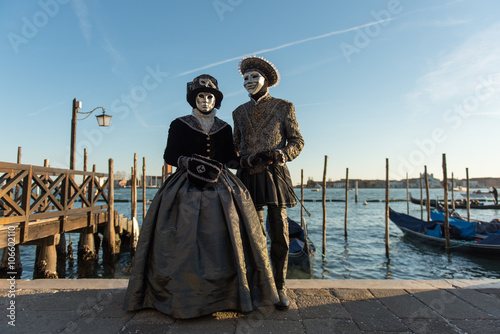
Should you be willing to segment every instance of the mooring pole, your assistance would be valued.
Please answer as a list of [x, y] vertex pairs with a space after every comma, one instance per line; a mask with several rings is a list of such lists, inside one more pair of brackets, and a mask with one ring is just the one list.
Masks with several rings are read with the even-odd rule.
[[466, 198], [467, 202], [467, 206], [466, 204], [467, 212], [467, 221], [470, 222], [470, 189], [469, 174], [469, 170], [470, 169], [466, 168], [466, 178], [467, 196]]
[[303, 213], [304, 195], [304, 191], [303, 174], [303, 169], [301, 169], [301, 205], [302, 203], [300, 213], [301, 225], [303, 228], [303, 221], [304, 217]]
[[453, 211], [455, 210], [455, 206], [454, 191], [454, 174], [452, 171], [451, 175], [452, 179], [451, 180], [451, 186], [452, 190], [451, 188], [452, 205], [452, 209]]
[[406, 197], [407, 207], [407, 214], [409, 214], [409, 182], [408, 173], [406, 173], [406, 187], [407, 193], [406, 191], [407, 199]]
[[324, 164], [323, 181], [322, 198], [323, 218], [323, 245], [322, 243], [323, 249], [323, 257], [326, 257], [326, 219], [327, 215], [326, 208], [326, 184], [327, 164], [327, 160], [328, 158], [325, 154]]
[[450, 254], [450, 243], [449, 222], [449, 217], [448, 196], [448, 187], [447, 172], [446, 155], [444, 154], [443, 153], [442, 158], [443, 177], [444, 197], [444, 201], [445, 217], [444, 226], [445, 232], [446, 248], [447, 254]]
[[386, 255], [387, 259], [389, 256], [389, 190], [390, 186], [389, 175], [389, 160], [390, 159], [386, 158], [386, 184], [385, 205], [385, 237]]
[[108, 217], [105, 227], [104, 237], [103, 242], [103, 262], [108, 265], [109, 271], [113, 273], [115, 271], [116, 255], [117, 254], [116, 239], [115, 241], [116, 236], [114, 218], [115, 218], [114, 211], [114, 164], [113, 159], [109, 159], [108, 180], [109, 184], [108, 193]]
[[431, 220], [430, 215], [430, 203], [429, 186], [428, 175], [427, 171], [427, 167], [425, 164], [424, 169], [425, 176], [426, 194], [426, 201], [427, 217], [427, 221], [429, 221]]
[[147, 203], [146, 194], [146, 160], [144, 156], [143, 158], [143, 179], [142, 177], [143, 182], [142, 186], [143, 194], [142, 192], [143, 202], [143, 216], [142, 214], [143, 222], [146, 216], [146, 201]]
[[349, 182], [349, 170], [350, 169], [346, 168], [346, 176], [345, 195], [345, 212], [344, 231], [344, 236], [347, 237], [347, 230], [348, 212], [348, 200]]

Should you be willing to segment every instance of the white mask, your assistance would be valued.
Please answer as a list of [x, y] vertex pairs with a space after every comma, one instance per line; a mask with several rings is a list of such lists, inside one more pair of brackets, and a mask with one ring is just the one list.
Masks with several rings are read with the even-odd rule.
[[216, 101], [214, 94], [206, 92], [201, 92], [197, 94], [196, 99], [196, 105], [198, 110], [204, 114], [207, 114], [211, 112], [214, 108]]
[[250, 71], [245, 73], [244, 73], [243, 77], [244, 81], [244, 87], [248, 92], [251, 95], [253, 95], [260, 91], [260, 90], [263, 86], [265, 82], [265, 78], [262, 74], [257, 71]]

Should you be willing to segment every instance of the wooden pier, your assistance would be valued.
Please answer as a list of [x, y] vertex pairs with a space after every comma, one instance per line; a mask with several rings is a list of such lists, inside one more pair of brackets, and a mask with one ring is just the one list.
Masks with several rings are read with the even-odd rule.
[[[83, 277], [92, 275], [94, 265], [98, 258], [98, 249], [103, 248], [103, 261], [109, 271], [114, 271], [121, 242], [120, 236], [129, 236], [132, 223], [114, 210], [113, 160], [109, 159], [108, 173], [99, 173], [94, 171], [78, 171], [4, 162], [0, 162], [0, 249], [4, 248], [0, 269], [0, 274], [4, 276], [9, 273], [19, 277], [22, 269], [19, 256], [19, 246], [28, 245], [37, 245], [34, 278], [57, 278], [64, 274], [67, 255], [65, 232], [81, 233], [78, 249], [79, 261], [79, 273]], [[102, 234], [102, 247], [99, 245], [101, 238], [98, 234]]]

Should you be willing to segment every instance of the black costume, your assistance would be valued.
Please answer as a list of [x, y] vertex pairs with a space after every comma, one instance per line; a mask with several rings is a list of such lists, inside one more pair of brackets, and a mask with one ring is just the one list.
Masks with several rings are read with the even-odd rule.
[[[247, 312], [257, 306], [275, 303], [278, 299], [268, 256], [264, 229], [259, 220], [249, 193], [237, 177], [224, 168], [214, 185], [201, 189], [193, 185], [188, 176], [188, 170], [179, 167], [165, 182], [154, 198], [143, 223], [125, 301], [125, 310], [137, 310], [143, 308], [155, 308], [176, 318], [191, 318], [229, 309]], [[209, 132], [205, 131], [194, 115], [177, 118], [171, 123], [164, 158], [166, 163], [177, 167], [180, 159], [197, 154], [224, 164], [235, 158], [231, 126], [216, 117]]]
[[[262, 223], [264, 219], [263, 207], [267, 206], [268, 210], [269, 230], [271, 245], [270, 253], [276, 287], [280, 295], [280, 303], [275, 306], [280, 309], [287, 309], [290, 305], [285, 293], [285, 282], [287, 270], [289, 245], [288, 225], [286, 207], [292, 207], [296, 205], [291, 178], [286, 163], [296, 158], [304, 147], [304, 141], [300, 133], [293, 104], [288, 101], [270, 96], [266, 87], [273, 87], [279, 83], [279, 74], [274, 65], [261, 57], [249, 57], [242, 59], [239, 65], [240, 72], [245, 78], [245, 73], [258, 72], [266, 79], [260, 91], [250, 94], [250, 100], [236, 108], [233, 112], [235, 147], [241, 159], [242, 168], [238, 169], [238, 175], [250, 192]], [[260, 163], [250, 163], [262, 159]], [[281, 156], [278, 160], [272, 157]], [[244, 86], [249, 83], [245, 80]]]

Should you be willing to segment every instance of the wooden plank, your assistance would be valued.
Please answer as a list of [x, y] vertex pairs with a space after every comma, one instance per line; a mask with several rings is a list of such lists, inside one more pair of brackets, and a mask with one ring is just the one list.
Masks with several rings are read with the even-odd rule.
[[[99, 205], [101, 206], [87, 207], [69, 210], [57, 211], [53, 211], [37, 213], [30, 215], [30, 220], [33, 221], [44, 219], [55, 218], [62, 216], [70, 216], [76, 214], [83, 214], [88, 212], [92, 212], [94, 213], [99, 212], [106, 211], [108, 206], [104, 205]], [[0, 226], [11, 223], [18, 223], [24, 221], [24, 216], [14, 216], [12, 217], [0, 217]]]

